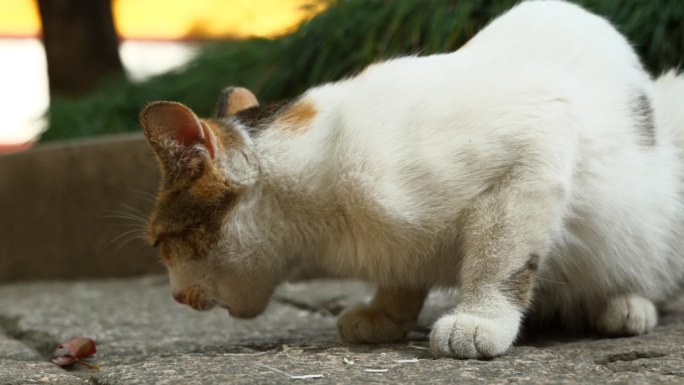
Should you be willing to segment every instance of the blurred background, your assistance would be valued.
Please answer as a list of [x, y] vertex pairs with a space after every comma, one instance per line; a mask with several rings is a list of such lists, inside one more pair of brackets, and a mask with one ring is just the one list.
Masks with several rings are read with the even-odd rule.
[[[205, 117], [213, 112], [218, 93], [229, 84], [248, 87], [265, 103], [294, 96], [311, 86], [352, 75], [374, 61], [407, 54], [425, 55], [458, 49], [492, 19], [516, 4], [516, 0], [45, 0], [0, 0], [0, 108], [3, 120], [0, 129], [0, 280], [51, 279], [132, 275], [161, 270], [152, 250], [141, 241], [144, 223], [159, 178], [156, 164], [140, 135], [137, 117], [142, 106], [153, 100], [178, 100]], [[609, 19], [633, 44], [649, 71], [655, 76], [670, 68], [679, 67], [684, 59], [684, 0], [571, 0]]]
[[[226, 85], [237, 84], [251, 88], [265, 102], [293, 96], [312, 85], [349, 75], [375, 60], [408, 53], [427, 54], [457, 49], [493, 17], [514, 4], [518, 0], [348, 0], [334, 1], [312, 0], [0, 0], [0, 104], [3, 108], [4, 123], [0, 131], [0, 146], [15, 147], [39, 137], [44, 141], [137, 130], [136, 118], [139, 108], [150, 100], [169, 99], [182, 101], [203, 114], [210, 114], [217, 92]], [[684, 3], [680, 0], [578, 0], [577, 2], [610, 19], [630, 38], [653, 73], [681, 64], [684, 47]]]
[[[51, 94], [55, 97], [55, 110], [62, 100], [83, 100], [101, 88], [122, 87], [126, 84], [143, 82], [154, 76], [183, 66], [200, 52], [203, 42], [211, 41], [274, 37], [293, 31], [296, 26], [323, 8], [300, 0], [204, 0], [200, 1], [186, 0], [171, 1], [157, 0], [44, 0], [0, 0], [0, 56], [2, 60], [0, 75], [0, 105], [4, 106], [5, 123], [0, 131], [0, 145], [20, 147], [23, 143], [32, 141], [48, 127], [47, 113]], [[84, 128], [61, 128], [56, 123], [53, 130], [44, 136], [55, 139], [109, 132]]]

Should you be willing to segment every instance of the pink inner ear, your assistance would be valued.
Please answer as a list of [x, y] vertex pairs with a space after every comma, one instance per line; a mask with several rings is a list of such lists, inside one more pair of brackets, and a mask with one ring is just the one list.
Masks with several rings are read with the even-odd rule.
[[180, 143], [186, 146], [190, 146], [196, 143], [204, 143], [204, 134], [202, 130], [198, 130], [196, 125], [187, 124], [189, 125], [182, 125], [177, 128], [175, 134], [175, 139]]
[[[140, 117], [141, 125], [146, 136], [154, 151], [164, 159], [169, 159], [167, 155], [177, 156], [178, 152], [178, 146], [189, 148], [201, 143], [207, 149], [209, 156], [213, 159], [217, 152], [217, 141], [212, 129], [202, 121], [188, 108], [180, 103], [172, 102], [157, 102], [149, 105], [142, 110]], [[182, 156], [197, 156], [206, 157], [206, 153], [202, 154], [194, 151], [187, 152]], [[176, 162], [172, 158], [170, 162]], [[172, 163], [165, 166], [173, 166]]]
[[164, 114], [164, 124], [173, 136], [176, 141], [186, 146], [190, 146], [199, 143], [204, 143], [205, 139], [204, 133], [200, 122], [193, 112], [183, 105], [177, 104], [170, 104]]

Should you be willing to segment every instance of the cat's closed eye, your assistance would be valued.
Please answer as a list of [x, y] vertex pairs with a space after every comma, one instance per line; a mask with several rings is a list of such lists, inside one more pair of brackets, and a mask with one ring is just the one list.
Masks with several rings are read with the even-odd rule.
[[166, 235], [162, 233], [154, 233], [150, 232], [149, 234], [148, 232], [148, 241], [151, 246], [155, 248], [159, 247], [161, 243], [166, 237]]

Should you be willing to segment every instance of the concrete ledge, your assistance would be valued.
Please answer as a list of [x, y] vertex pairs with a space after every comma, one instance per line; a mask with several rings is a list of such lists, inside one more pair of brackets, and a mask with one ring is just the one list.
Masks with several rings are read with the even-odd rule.
[[36, 147], [28, 151], [0, 156], [0, 282], [36, 279], [65, 279], [128, 276], [162, 271], [154, 250], [144, 244], [138, 236], [144, 222], [131, 216], [144, 217], [149, 210], [159, 179], [156, 161], [140, 133], [78, 141]]

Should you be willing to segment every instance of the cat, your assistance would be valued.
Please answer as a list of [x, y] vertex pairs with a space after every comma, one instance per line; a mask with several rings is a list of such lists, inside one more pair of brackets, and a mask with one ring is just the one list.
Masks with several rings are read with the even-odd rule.
[[514, 343], [525, 315], [543, 320], [557, 317], [570, 327], [585, 327], [610, 335], [638, 335], [651, 331], [657, 324], [657, 306], [678, 294], [684, 274], [684, 136], [684, 78], [671, 71], [653, 81], [628, 43], [606, 20], [568, 2], [535, 0], [521, 3], [493, 21], [461, 49], [447, 54], [402, 57], [375, 64], [351, 78], [312, 88], [292, 101], [262, 106], [247, 88], [228, 87], [220, 97], [217, 117], [202, 120], [183, 104], [162, 101], [149, 104], [140, 113], [141, 127], [161, 166], [162, 182], [148, 225], [148, 241], [159, 246], [161, 259], [168, 268], [174, 299], [199, 311], [221, 306], [238, 319], [255, 317], [265, 309], [275, 288], [302, 267], [314, 267], [338, 276], [374, 282], [379, 286], [372, 301], [349, 308], [338, 319], [338, 336], [344, 344], [399, 342], [413, 329], [427, 293], [434, 288], [459, 287], [459, 302], [432, 325], [429, 347], [436, 357], [487, 358], [504, 354]]

